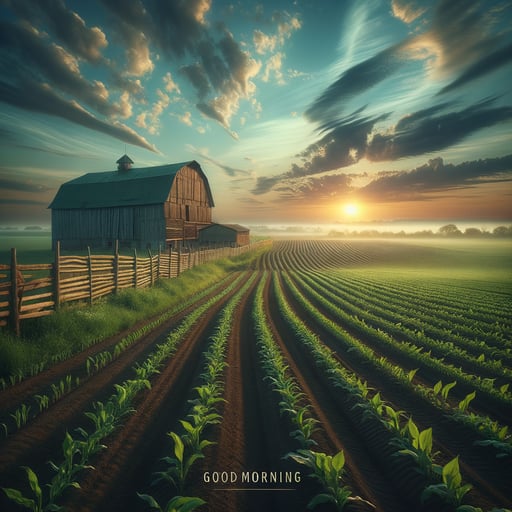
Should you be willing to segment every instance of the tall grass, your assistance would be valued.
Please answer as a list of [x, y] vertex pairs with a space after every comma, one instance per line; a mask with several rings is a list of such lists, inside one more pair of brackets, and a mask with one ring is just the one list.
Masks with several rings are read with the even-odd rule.
[[183, 302], [192, 295], [215, 283], [220, 281], [230, 273], [250, 267], [264, 248], [260, 248], [232, 258], [227, 258], [195, 267], [186, 271], [177, 278], [159, 280], [154, 287], [142, 289], [127, 289], [99, 300], [92, 305], [83, 303], [67, 304], [52, 315], [23, 322], [21, 337], [17, 338], [4, 329], [0, 331], [0, 378], [21, 372], [25, 374], [30, 373], [30, 369], [42, 362], [49, 362], [68, 357], [140, 321], [156, 315], [167, 309], [175, 307]]

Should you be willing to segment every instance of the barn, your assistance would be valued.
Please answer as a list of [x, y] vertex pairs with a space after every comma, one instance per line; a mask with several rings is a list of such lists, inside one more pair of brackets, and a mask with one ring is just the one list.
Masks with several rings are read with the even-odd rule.
[[198, 163], [194, 161], [150, 167], [133, 168], [133, 162], [126, 154], [117, 161], [118, 167], [113, 171], [88, 173], [61, 185], [50, 207], [52, 215], [52, 237], [53, 247], [60, 240], [62, 249], [82, 249], [88, 247], [112, 247], [117, 239], [121, 247], [146, 248], [162, 248], [179, 241], [197, 240], [200, 228], [210, 225], [214, 203], [210, 187], [206, 176]]
[[213, 223], [208, 226], [202, 228], [199, 233], [199, 240], [201, 244], [211, 244], [209, 243], [236, 246], [248, 245], [250, 242], [250, 231], [248, 228], [235, 224], [221, 224]]

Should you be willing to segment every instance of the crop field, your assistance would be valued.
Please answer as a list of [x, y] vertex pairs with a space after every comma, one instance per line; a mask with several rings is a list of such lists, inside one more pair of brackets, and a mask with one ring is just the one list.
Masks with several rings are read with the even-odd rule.
[[512, 509], [512, 281], [509, 243], [352, 240], [288, 240], [277, 240], [247, 269], [234, 272], [169, 311], [105, 340], [30, 377], [5, 380], [0, 395], [0, 510], [98, 512], [159, 510], [229, 512], [330, 510], [398, 512], [500, 511]]

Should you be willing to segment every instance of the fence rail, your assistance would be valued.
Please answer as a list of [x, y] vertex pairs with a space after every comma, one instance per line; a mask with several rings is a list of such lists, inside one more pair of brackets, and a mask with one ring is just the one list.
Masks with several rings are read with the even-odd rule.
[[92, 255], [89, 249], [86, 256], [61, 255], [58, 242], [53, 263], [45, 264], [18, 264], [16, 248], [11, 249], [11, 265], [0, 264], [0, 326], [10, 326], [19, 336], [22, 320], [50, 315], [64, 303], [75, 301], [87, 301], [91, 303], [100, 298], [126, 288], [142, 288], [154, 285], [157, 280], [163, 278], [175, 278], [184, 271], [197, 265], [221, 258], [239, 255], [253, 248], [255, 244], [236, 247], [206, 248], [169, 250], [152, 255], [149, 250], [147, 256], [139, 256], [135, 250], [133, 256], [121, 255], [117, 244], [113, 255]]

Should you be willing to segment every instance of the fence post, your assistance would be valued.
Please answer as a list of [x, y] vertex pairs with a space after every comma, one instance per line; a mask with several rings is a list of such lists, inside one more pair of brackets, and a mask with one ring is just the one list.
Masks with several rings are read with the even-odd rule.
[[137, 268], [137, 251], [135, 247], [134, 250], [134, 288], [137, 288], [138, 281]]
[[61, 249], [60, 244], [60, 240], [56, 240], [54, 263], [53, 270], [54, 288], [55, 308], [59, 310], [61, 300], [60, 295], [60, 251]]
[[181, 245], [182, 244], [178, 243], [178, 254], [177, 271], [177, 278], [181, 273]]
[[93, 302], [93, 273], [92, 266], [91, 251], [90, 246], [87, 247], [88, 255], [88, 263], [89, 283], [89, 301], [91, 305]]
[[20, 314], [21, 298], [19, 295], [18, 270], [17, 265], [16, 248], [11, 248], [11, 299], [10, 297], [12, 320], [12, 326], [17, 336], [21, 335], [20, 334]]
[[115, 249], [113, 265], [114, 265], [114, 293], [117, 294], [119, 290], [119, 284], [118, 286], [119, 280], [119, 241], [120, 240], [116, 239], [115, 244]]
[[152, 250], [148, 247], [147, 251], [148, 251], [149, 260], [150, 266], [150, 286], [153, 286], [154, 282], [154, 270], [153, 259], [151, 251]]
[[170, 244], [169, 246], [169, 258], [168, 273], [168, 277], [171, 278], [172, 276], [172, 249]]

